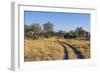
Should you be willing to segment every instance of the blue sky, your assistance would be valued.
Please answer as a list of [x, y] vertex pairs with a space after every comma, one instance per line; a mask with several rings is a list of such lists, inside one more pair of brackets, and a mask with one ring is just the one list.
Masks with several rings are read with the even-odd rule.
[[41, 26], [45, 23], [49, 21], [54, 25], [54, 31], [65, 30], [63, 31], [68, 31], [76, 29], [78, 27], [84, 27], [82, 28], [88, 31], [90, 31], [90, 14], [80, 13], [68, 13], [54, 12], [47, 12], [33, 11], [24, 11], [24, 24], [29, 25], [31, 25], [33, 23], [39, 23]]

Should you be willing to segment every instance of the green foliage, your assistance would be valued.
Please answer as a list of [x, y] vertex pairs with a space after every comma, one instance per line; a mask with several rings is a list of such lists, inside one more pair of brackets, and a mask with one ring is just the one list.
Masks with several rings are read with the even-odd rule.
[[33, 23], [31, 26], [32, 31], [34, 32], [33, 39], [38, 39], [39, 38], [39, 34], [41, 31], [41, 26], [37, 23]]
[[31, 38], [33, 37], [33, 32], [31, 31], [30, 30], [27, 34], [28, 37]]
[[30, 27], [29, 26], [25, 24], [24, 26], [24, 30], [27, 31], [28, 31]]
[[49, 32], [53, 31], [53, 24], [50, 22], [46, 22], [48, 23], [43, 24], [43, 28], [45, 32]]
[[25, 37], [29, 37], [33, 39], [46, 38], [53, 37], [57, 36], [55, 37], [64, 38], [73, 39], [81, 37], [85, 37], [89, 39], [90, 37], [90, 33], [86, 31], [81, 27], [77, 27], [75, 30], [71, 30], [68, 32], [67, 32], [60, 30], [57, 32], [53, 31], [54, 29], [53, 30], [54, 25], [50, 22], [46, 22], [48, 23], [44, 23], [43, 26], [43, 31], [42, 28], [39, 24], [40, 23], [33, 23], [32, 25], [28, 26], [29, 25], [24, 25], [24, 33]]
[[53, 31], [53, 27], [54, 25], [50, 22], [46, 22], [48, 23], [43, 24], [43, 29], [45, 33], [45, 37], [48, 38], [53, 36], [54, 35]]
[[24, 25], [24, 35], [27, 36], [27, 34], [30, 30], [30, 26], [26, 25]]
[[78, 27], [78, 29], [77, 27], [75, 31], [72, 30], [68, 32], [64, 35], [64, 38], [71, 38], [72, 39], [80, 37], [84, 37], [89, 38], [90, 37], [90, 33], [86, 31], [81, 27]]
[[80, 27], [75, 30], [75, 31], [78, 37], [80, 37], [84, 36], [84, 32], [85, 32], [82, 27]]
[[35, 33], [39, 33], [41, 30], [41, 26], [37, 23], [33, 23], [31, 26], [32, 31]]

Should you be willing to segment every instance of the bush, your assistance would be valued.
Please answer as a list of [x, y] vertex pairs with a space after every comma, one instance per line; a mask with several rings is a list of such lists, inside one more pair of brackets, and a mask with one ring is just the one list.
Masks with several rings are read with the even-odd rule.
[[32, 38], [33, 37], [33, 33], [34, 32], [30, 31], [27, 33], [27, 37]]

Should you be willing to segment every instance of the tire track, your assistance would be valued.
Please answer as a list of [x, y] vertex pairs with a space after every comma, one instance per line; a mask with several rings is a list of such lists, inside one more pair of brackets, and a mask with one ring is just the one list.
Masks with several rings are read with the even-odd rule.
[[81, 59], [85, 59], [84, 55], [82, 55], [80, 51], [79, 51], [74, 47], [69, 44], [67, 44], [68, 46], [72, 48], [75, 54], [77, 54], [77, 58]]
[[68, 59], [68, 54], [67, 47], [61, 43], [57, 40], [57, 41], [64, 49], [64, 59]]
[[80, 51], [79, 51], [74, 47], [71, 45], [64, 42], [62, 42], [58, 40], [59, 43], [61, 44], [61, 43], [66, 45], [70, 47], [73, 51], [74, 53], [77, 57], [77, 58], [81, 59], [85, 59], [84, 55], [82, 55]]

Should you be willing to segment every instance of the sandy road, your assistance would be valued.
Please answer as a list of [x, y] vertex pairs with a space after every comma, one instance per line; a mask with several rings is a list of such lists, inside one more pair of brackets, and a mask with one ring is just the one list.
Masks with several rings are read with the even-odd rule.
[[64, 59], [85, 59], [84, 54], [83, 56], [81, 52], [76, 49], [78, 48], [76, 48], [71, 45], [64, 42], [62, 42], [58, 40], [57, 41], [64, 49]]

